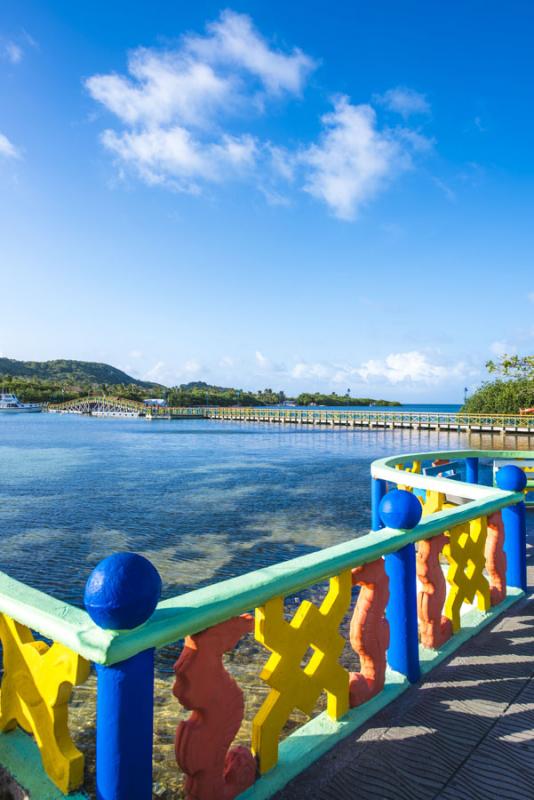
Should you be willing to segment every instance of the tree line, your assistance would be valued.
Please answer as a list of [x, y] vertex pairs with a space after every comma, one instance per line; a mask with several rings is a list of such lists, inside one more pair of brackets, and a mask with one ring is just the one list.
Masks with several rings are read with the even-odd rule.
[[534, 356], [503, 355], [500, 359], [488, 361], [486, 365], [489, 374], [497, 376], [493, 380], [484, 382], [480, 388], [465, 402], [462, 410], [469, 413], [505, 413], [518, 414], [521, 409], [534, 408]]
[[339, 395], [334, 392], [330, 394], [318, 393], [306, 393], [299, 394], [295, 401], [298, 406], [307, 406], [311, 405], [326, 406], [401, 406], [400, 402], [369, 398], [363, 398], [351, 397], [350, 394], [343, 395]]
[[217, 406], [270, 406], [283, 404], [289, 400], [299, 406], [364, 406], [368, 405], [385, 406], [399, 406], [399, 402], [364, 398], [353, 398], [348, 393], [344, 395], [320, 393], [301, 393], [295, 399], [288, 398], [283, 391], [276, 391], [271, 388], [255, 391], [209, 385], [203, 382], [197, 382], [176, 386], [168, 389], [142, 386], [134, 383], [118, 383], [70, 382], [9, 375], [2, 375], [0, 379], [0, 390], [16, 394], [24, 402], [59, 403], [92, 395], [101, 395], [114, 396], [141, 402], [147, 398], [159, 397], [165, 400], [169, 406], [193, 407], [206, 405]]

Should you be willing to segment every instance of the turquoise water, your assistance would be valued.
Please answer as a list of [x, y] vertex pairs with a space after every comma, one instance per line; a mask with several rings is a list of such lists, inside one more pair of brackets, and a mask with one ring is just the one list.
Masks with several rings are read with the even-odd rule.
[[151, 559], [163, 577], [165, 597], [360, 535], [370, 529], [369, 463], [375, 458], [391, 453], [423, 449], [464, 447], [467, 439], [462, 435], [404, 431], [337, 430], [197, 420], [147, 422], [142, 419], [42, 415], [0, 415], [0, 527], [2, 538], [0, 569], [19, 579], [70, 602], [80, 604], [87, 575], [100, 559], [117, 550], [135, 550]]

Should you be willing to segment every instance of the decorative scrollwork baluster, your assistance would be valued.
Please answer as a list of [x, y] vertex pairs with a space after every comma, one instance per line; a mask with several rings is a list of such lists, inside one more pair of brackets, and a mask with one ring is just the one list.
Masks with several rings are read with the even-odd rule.
[[506, 570], [507, 566], [506, 555], [503, 549], [505, 536], [501, 513], [499, 510], [488, 517], [488, 530], [485, 551], [486, 568], [489, 576], [491, 603], [493, 605], [500, 603], [506, 596]]
[[234, 648], [243, 635], [253, 630], [254, 618], [249, 614], [229, 620], [186, 638], [184, 648], [174, 667], [176, 679], [172, 692], [183, 706], [193, 712], [188, 719], [177, 726], [175, 741], [176, 760], [186, 774], [186, 792], [188, 800], [231, 800], [254, 783], [257, 770], [256, 760], [248, 748], [239, 746], [229, 749], [243, 719], [244, 705], [242, 690], [224, 667], [222, 659], [224, 653]]
[[[272, 652], [261, 674], [262, 679], [271, 686], [271, 691], [253, 721], [253, 751], [258, 755], [260, 772], [264, 773], [276, 765], [278, 757], [278, 737], [294, 708], [310, 715], [322, 690], [327, 692], [327, 712], [334, 719], [340, 718], [349, 708], [349, 674], [338, 662], [345, 643], [339, 632], [339, 626], [349, 606], [351, 598], [352, 573], [348, 570], [331, 579], [328, 592], [319, 608], [308, 601], [303, 601], [290, 622], [284, 620], [284, 598], [274, 598], [256, 610], [256, 638]], [[302, 669], [301, 664], [311, 647], [312, 653], [308, 663]]]
[[452, 633], [451, 621], [442, 613], [446, 597], [446, 581], [440, 563], [439, 557], [443, 547], [448, 543], [448, 538], [444, 533], [429, 540], [419, 542], [416, 560], [416, 573], [422, 587], [418, 595], [418, 610], [420, 637], [423, 645], [430, 648], [438, 648], [449, 639]]
[[80, 786], [83, 780], [84, 756], [74, 745], [68, 730], [68, 703], [74, 686], [82, 683], [89, 677], [89, 662], [60, 643], [55, 643], [49, 646], [43, 641], [36, 641], [29, 629], [5, 615], [0, 614], [0, 637], [2, 642], [4, 671], [0, 694], [0, 730], [7, 731], [19, 725], [27, 732], [33, 734], [40, 752], [44, 769], [50, 778], [65, 794]]
[[485, 549], [487, 533], [487, 523], [486, 518], [482, 517], [454, 527], [449, 531], [449, 541], [442, 550], [450, 563], [446, 578], [451, 587], [445, 605], [445, 615], [451, 620], [454, 633], [461, 628], [460, 619], [461, 606], [465, 602], [473, 603], [476, 595], [479, 611], [487, 612], [491, 607], [490, 586], [483, 573], [485, 565]]
[[350, 706], [354, 707], [368, 700], [380, 692], [384, 688], [386, 668], [386, 653], [389, 643], [389, 624], [385, 616], [385, 611], [389, 597], [389, 583], [383, 558], [352, 570], [352, 583], [361, 587], [350, 625], [350, 640], [353, 650], [358, 654], [360, 661], [360, 672], [350, 672]]

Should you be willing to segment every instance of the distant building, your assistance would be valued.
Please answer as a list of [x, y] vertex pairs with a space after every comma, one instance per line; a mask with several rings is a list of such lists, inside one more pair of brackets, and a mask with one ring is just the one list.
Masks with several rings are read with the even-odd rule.
[[147, 398], [143, 400], [143, 401], [146, 406], [155, 407], [166, 407], [167, 403], [165, 399], [159, 398]]

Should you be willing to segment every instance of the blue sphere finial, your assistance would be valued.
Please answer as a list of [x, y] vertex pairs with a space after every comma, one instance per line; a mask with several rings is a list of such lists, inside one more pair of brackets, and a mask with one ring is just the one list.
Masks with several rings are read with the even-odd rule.
[[420, 520], [422, 515], [422, 506], [416, 495], [405, 490], [395, 489], [390, 491], [383, 497], [379, 507], [379, 515], [381, 520], [385, 527], [400, 529], [412, 529], [416, 527]]
[[527, 482], [527, 477], [524, 471], [515, 465], [507, 465], [498, 469], [496, 476], [496, 481], [498, 488], [505, 490], [519, 492], [523, 491], [525, 489]]
[[87, 581], [84, 594], [84, 605], [91, 618], [99, 627], [118, 630], [135, 628], [149, 619], [155, 609], [161, 594], [162, 582], [156, 568], [144, 557], [134, 553], [122, 552], [112, 555], [102, 560], [91, 573]]

